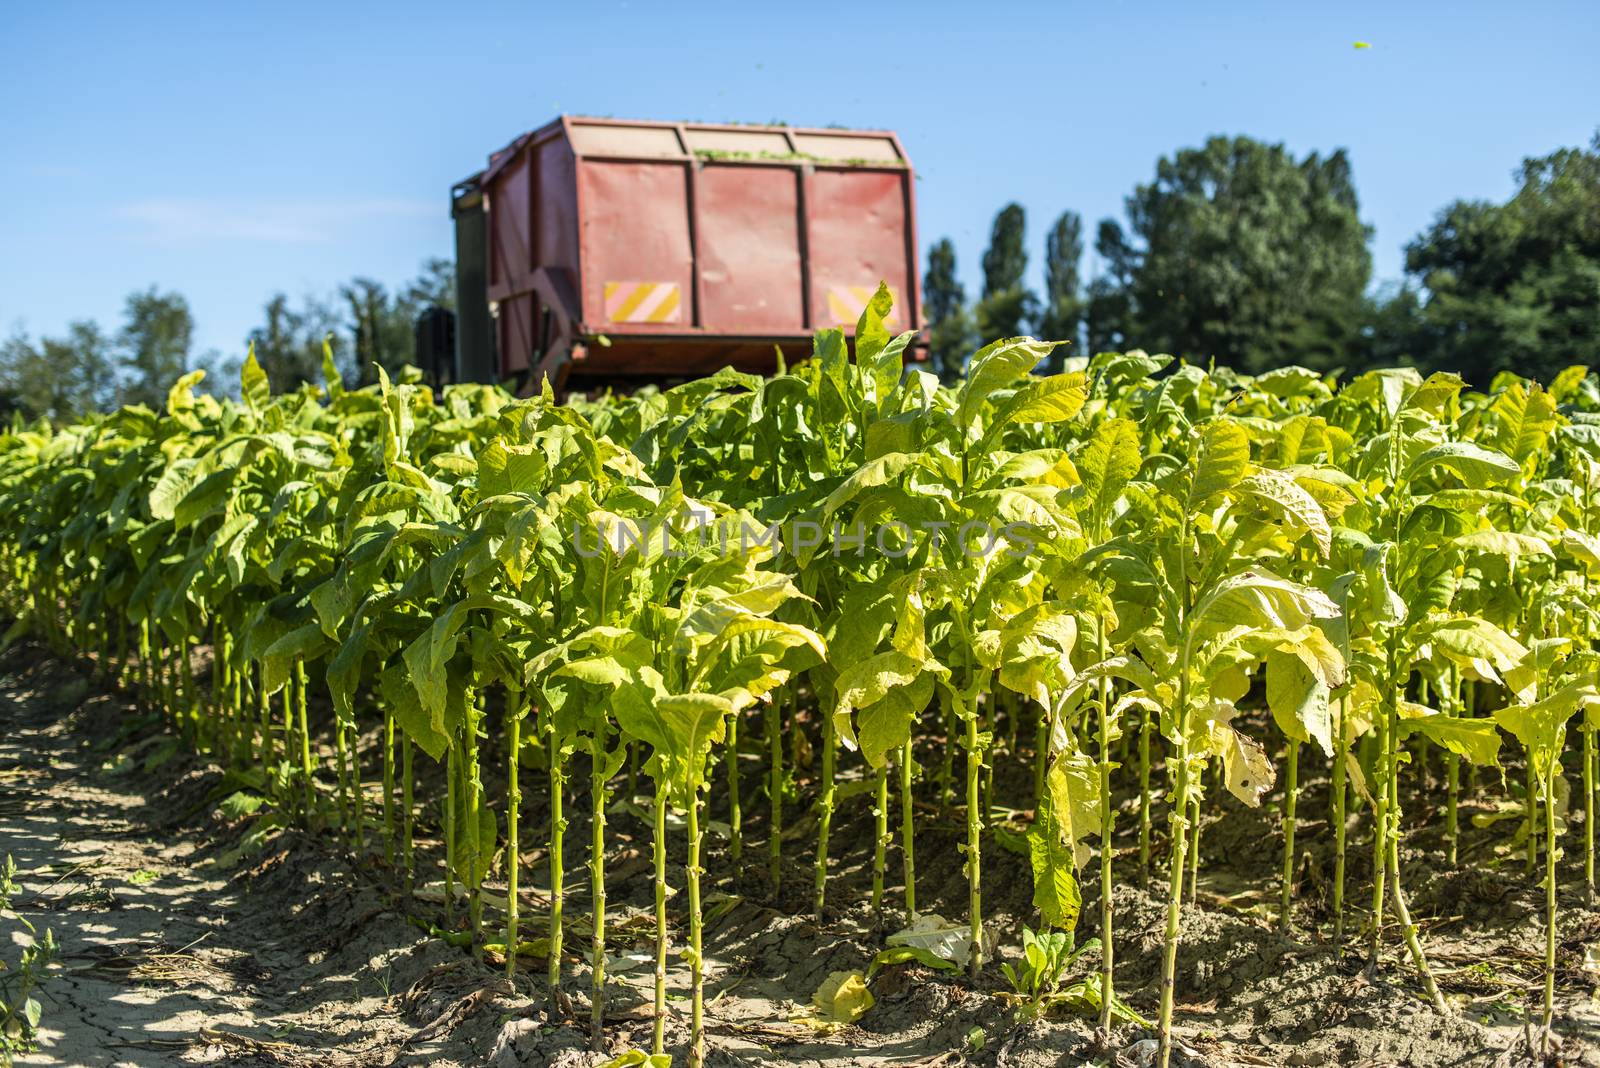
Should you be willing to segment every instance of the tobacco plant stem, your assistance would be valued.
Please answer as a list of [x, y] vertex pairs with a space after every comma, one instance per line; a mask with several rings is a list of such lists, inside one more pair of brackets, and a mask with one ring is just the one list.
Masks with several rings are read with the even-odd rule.
[[1051, 717], [1049, 708], [1041, 705], [1035, 738], [1034, 757], [1034, 802], [1036, 809], [1042, 804], [1046, 787], [1050, 743]]
[[1437, 986], [1430, 969], [1415, 926], [1412, 921], [1399, 880], [1397, 836], [1391, 835], [1389, 839], [1389, 851], [1390, 885], [1397, 918], [1402, 926], [1406, 942], [1427, 994], [1435, 1009], [1442, 1015], [1452, 1015]]
[[[994, 769], [992, 763], [979, 760], [983, 779], [981, 788], [982, 804], [982, 818], [984, 827], [993, 824], [993, 781]], [[984, 695], [982, 706], [991, 739], [996, 737], [998, 709], [994, 693]], [[973, 709], [975, 715], [979, 706], [975, 703]]]
[[1595, 903], [1595, 760], [1596, 752], [1594, 730], [1583, 729], [1582, 776], [1584, 796], [1585, 828], [1585, 903], [1591, 906]]
[[394, 812], [395, 770], [394, 766], [395, 722], [390, 710], [386, 707], [383, 711], [384, 720], [382, 766], [383, 792], [382, 806], [384, 830], [385, 863], [392, 868], [395, 861], [395, 831]]
[[348, 842], [352, 837], [349, 790], [349, 756], [346, 741], [346, 731], [344, 723], [336, 715], [333, 723], [337, 761], [337, 804], [340, 829]]
[[1547, 1052], [1552, 1023], [1557, 943], [1557, 910], [1556, 833], [1553, 792], [1550, 785], [1559, 772], [1560, 752], [1559, 748], [1552, 753], [1551, 762], [1545, 773], [1544, 816], [1546, 847], [1545, 881], [1546, 887], [1546, 933], [1541, 1052]]
[[1334, 920], [1333, 941], [1336, 959], [1342, 958], [1344, 946], [1344, 898], [1346, 875], [1346, 805], [1347, 801], [1346, 762], [1348, 758], [1345, 739], [1344, 714], [1347, 697], [1340, 696], [1335, 724], [1335, 744], [1332, 766], [1331, 799], [1333, 810], [1333, 829], [1335, 841], [1334, 873], [1332, 892], [1332, 908]]
[[487, 866], [483, 850], [493, 848], [493, 842], [484, 843], [480, 832], [483, 791], [478, 757], [477, 726], [484, 714], [481, 693], [469, 693], [466, 721], [462, 730], [463, 770], [463, 785], [465, 789], [465, 822], [469, 839], [467, 880], [469, 917], [472, 935], [472, 954], [481, 961], [483, 951], [482, 918], [482, 872]]
[[307, 700], [308, 680], [303, 660], [297, 659], [295, 665], [296, 710], [301, 746], [301, 769], [304, 786], [304, 795], [308, 821], [316, 823], [311, 751], [307, 711]]
[[948, 815], [953, 799], [953, 765], [955, 744], [956, 722], [949, 697], [941, 687], [938, 698], [941, 719], [944, 729], [945, 744], [942, 748], [938, 779], [939, 793], [939, 808], [942, 815]]
[[1459, 758], [1454, 752], [1446, 750], [1444, 754], [1447, 790], [1445, 824], [1446, 862], [1452, 866], [1457, 863], [1459, 831], [1458, 822]]
[[1525, 854], [1525, 872], [1530, 875], [1535, 871], [1538, 845], [1537, 825], [1538, 801], [1536, 790], [1532, 751], [1524, 745], [1525, 767], [1525, 829], [1526, 833]]
[[666, 1004], [666, 965], [669, 942], [666, 901], [667, 877], [666, 833], [667, 783], [664, 772], [658, 771], [660, 777], [656, 783], [653, 804], [654, 896], [656, 931], [656, 954], [654, 984], [652, 1054], [661, 1055], [664, 1051], [664, 1023]]
[[457, 746], [453, 741], [446, 751], [446, 769], [447, 787], [445, 799], [444, 828], [445, 849], [444, 864], [444, 901], [447, 926], [453, 926], [455, 913], [454, 868], [457, 854], [456, 843], [457, 807], [460, 802], [458, 792]]
[[886, 753], [883, 764], [874, 772], [875, 789], [874, 798], [875, 837], [873, 867], [873, 884], [870, 906], [875, 916], [881, 914], [887, 863], [887, 846], [889, 838], [888, 821], [889, 794], [888, 787], [888, 762]]
[[259, 666], [253, 682], [258, 708], [258, 716], [261, 724], [263, 759], [267, 768], [270, 772], [278, 763], [280, 758], [278, 740], [272, 721], [270, 697], [264, 683], [264, 669]]
[[[1177, 762], [1175, 797], [1169, 813], [1171, 819], [1168, 905], [1165, 931], [1158, 1028], [1158, 1055], [1161, 1068], [1166, 1068], [1169, 1062], [1171, 1047], [1171, 1023], [1174, 1002], [1176, 959], [1181, 929], [1182, 895], [1189, 837], [1187, 833], [1189, 775], [1186, 747], [1181, 741], [1174, 743], [1170, 759]], [[1178, 735], [1182, 739], [1186, 724], [1179, 723]]]
[[1292, 928], [1292, 890], [1294, 859], [1294, 845], [1296, 822], [1296, 808], [1298, 793], [1298, 766], [1300, 743], [1291, 737], [1287, 749], [1286, 783], [1283, 812], [1284, 849], [1279, 923], [1280, 930], [1287, 934]]
[[1399, 741], [1397, 700], [1392, 689], [1387, 710], [1389, 721], [1387, 727], [1388, 807], [1386, 836], [1387, 842], [1386, 864], [1396, 916], [1401, 925], [1406, 943], [1430, 1001], [1441, 1015], [1450, 1015], [1450, 1011], [1437, 986], [1428, 963], [1415, 926], [1412, 921], [1401, 885], [1398, 848], [1400, 820], [1398, 766]]
[[[519, 941], [519, 900], [518, 879], [520, 866], [519, 835], [521, 792], [519, 774], [520, 731], [522, 712], [520, 695], [514, 692], [507, 695], [506, 710], [507, 822], [506, 866], [507, 874], [506, 965], [508, 978], [515, 978]], [[385, 794], [386, 824], [390, 787], [386, 785]]]
[[[1110, 1032], [1114, 994], [1113, 895], [1114, 825], [1114, 811], [1111, 795], [1111, 768], [1109, 708], [1109, 680], [1101, 678], [1097, 706], [1097, 729], [1099, 745], [1099, 775], [1098, 790], [1101, 809], [1100, 847], [1101, 996], [1102, 1001], [1099, 1023], [1101, 1030]], [[1104, 618], [1097, 626], [1099, 662], [1105, 659]]]
[[414, 880], [414, 777], [413, 772], [414, 746], [408, 734], [402, 741], [402, 851], [405, 889], [409, 896]]
[[1139, 807], [1139, 865], [1141, 886], [1148, 885], [1151, 857], [1151, 808], [1150, 785], [1151, 745], [1152, 722], [1149, 708], [1141, 708], [1138, 757], [1140, 794]]
[[979, 728], [976, 707], [966, 710], [966, 769], [967, 873], [969, 885], [969, 914], [971, 949], [970, 968], [972, 977], [976, 978], [981, 970], [983, 953], [983, 934], [981, 888], [981, 836], [982, 824], [980, 816], [979, 779], [982, 766], [982, 755], [979, 749]]
[[730, 833], [729, 850], [730, 858], [737, 863], [742, 857], [742, 833], [741, 788], [738, 761], [738, 736], [739, 714], [735, 713], [727, 718], [725, 759], [727, 767], [727, 779], [729, 795], [729, 823]]
[[562, 798], [564, 790], [564, 777], [559, 740], [552, 736], [550, 746], [549, 787], [550, 795], [550, 840], [551, 908], [547, 981], [554, 1011], [560, 1013], [561, 960], [563, 936], [562, 921], [564, 898], [563, 844], [565, 821], [562, 811]]
[[901, 838], [903, 855], [906, 911], [908, 925], [916, 914], [914, 843], [915, 824], [912, 789], [914, 769], [913, 743], [909, 738], [901, 750], [900, 761]]
[[352, 815], [353, 813], [356, 848], [360, 852], [365, 852], [365, 815], [359, 744], [359, 735], [354, 720], [348, 726], [351, 763]]
[[[1379, 749], [1377, 765], [1378, 779], [1373, 788], [1373, 877], [1372, 922], [1369, 945], [1370, 967], [1377, 968], [1381, 954], [1387, 857], [1387, 837], [1389, 826], [1389, 796], [1394, 770], [1389, 761], [1388, 727], [1389, 717], [1385, 711], [1378, 716], [1375, 726], [1376, 742]], [[1386, 705], [1394, 703], [1392, 696]]]
[[1196, 797], [1191, 804], [1192, 842], [1189, 853], [1188, 899], [1191, 906], [1197, 902], [1198, 872], [1200, 853], [1201, 835], [1203, 824], [1199, 798]]
[[688, 855], [686, 874], [689, 901], [690, 947], [689, 955], [692, 991], [691, 1036], [688, 1063], [691, 1068], [701, 1068], [704, 1061], [703, 994], [702, 923], [700, 887], [700, 867], [701, 833], [699, 823], [699, 790], [697, 784], [691, 783], [692, 788], [687, 809]]
[[783, 798], [783, 739], [780, 694], [768, 702], [764, 710], [764, 717], [770, 761], [768, 791], [771, 817], [768, 845], [768, 872], [775, 891], [779, 887], [782, 846]]
[[592, 932], [591, 955], [592, 977], [591, 1002], [591, 1048], [600, 1049], [603, 1038], [605, 964], [606, 891], [605, 884], [605, 846], [606, 762], [605, 743], [607, 724], [603, 717], [590, 734], [591, 776], [591, 800], [592, 804], [590, 862], [592, 901]]
[[832, 717], [824, 712], [822, 716], [822, 781], [819, 802], [819, 821], [818, 844], [815, 866], [815, 882], [814, 905], [818, 922], [822, 922], [825, 903], [829, 835], [834, 808], [835, 786], [835, 732]]

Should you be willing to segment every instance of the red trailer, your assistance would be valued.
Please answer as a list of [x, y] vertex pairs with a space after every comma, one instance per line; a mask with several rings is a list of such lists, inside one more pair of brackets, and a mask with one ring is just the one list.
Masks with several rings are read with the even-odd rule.
[[913, 172], [896, 135], [883, 131], [629, 121], [562, 116], [492, 155], [487, 169], [457, 185], [453, 193], [458, 262], [457, 377], [471, 380], [518, 379], [532, 386], [546, 376], [559, 392], [683, 380], [730, 366], [759, 373], [774, 370], [779, 348], [790, 363], [807, 356], [815, 329], [852, 324], [881, 280], [895, 295], [893, 330], [920, 329]]

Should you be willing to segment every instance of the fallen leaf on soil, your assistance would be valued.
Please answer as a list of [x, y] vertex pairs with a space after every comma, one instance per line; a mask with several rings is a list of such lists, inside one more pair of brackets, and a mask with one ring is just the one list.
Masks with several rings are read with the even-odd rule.
[[671, 1068], [672, 1061], [670, 1056], [666, 1054], [647, 1054], [640, 1050], [635, 1049], [628, 1051], [604, 1064], [599, 1068], [635, 1068], [640, 1065], [644, 1068]]
[[840, 1026], [855, 1022], [875, 1005], [875, 1000], [867, 987], [863, 974], [858, 971], [835, 971], [827, 977], [812, 997], [813, 1014], [797, 1018], [794, 1022], [808, 1025], [819, 1031], [830, 1031]]
[[[961, 967], [965, 967], [971, 957], [970, 929], [966, 923], [954, 923], [936, 914], [930, 913], [916, 916], [908, 927], [889, 936], [886, 940], [889, 946], [906, 946], [926, 950], [935, 956]], [[991, 932], [984, 930], [983, 937], [986, 954], [992, 949]]]

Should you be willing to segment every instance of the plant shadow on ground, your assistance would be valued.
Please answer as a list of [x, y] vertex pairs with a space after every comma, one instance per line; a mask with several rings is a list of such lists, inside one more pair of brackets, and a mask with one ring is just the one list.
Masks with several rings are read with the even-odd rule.
[[[18, 908], [63, 943], [64, 959], [44, 991], [46, 1048], [22, 1064], [159, 1065], [211, 1060], [288, 1064], [534, 1064], [586, 1068], [649, 1038], [653, 934], [649, 827], [623, 788], [608, 818], [609, 952], [618, 955], [609, 989], [604, 1053], [588, 1048], [587, 794], [569, 799], [566, 991], [579, 1011], [571, 1020], [550, 1013], [542, 960], [528, 959], [514, 981], [417, 928], [444, 920], [437, 886], [424, 874], [410, 898], [383, 857], [373, 746], [367, 746], [368, 847], [357, 862], [331, 835], [267, 828], [264, 812], [226, 818], [217, 804], [241, 785], [205, 758], [173, 745], [122, 699], [89, 682], [86, 665], [61, 663], [28, 645], [0, 656], [0, 854], [11, 852], [24, 876]], [[1338, 959], [1329, 944], [1327, 782], [1307, 775], [1302, 799], [1294, 934], [1275, 930], [1281, 841], [1275, 810], [1221, 801], [1203, 831], [1198, 908], [1186, 911], [1180, 952], [1178, 1033], [1186, 1060], [1200, 1064], [1514, 1064], [1541, 962], [1540, 893], [1515, 859], [1495, 856], [1495, 830], [1465, 830], [1461, 865], [1449, 866], [1437, 835], [1407, 840], [1414, 907], [1456, 1017], [1439, 1017], [1418, 993], [1394, 937], [1385, 967], [1369, 974], [1359, 946], [1370, 842], [1362, 819], [1350, 824], [1348, 951]], [[1122, 1028], [1108, 1045], [1080, 1018], [1023, 1021], [995, 996], [1005, 986], [996, 963], [976, 983], [913, 964], [884, 968], [871, 983], [877, 1005], [856, 1024], [824, 1035], [792, 1022], [829, 972], [864, 968], [900, 923], [899, 854], [891, 850], [885, 914], [870, 912], [872, 819], [867, 795], [852, 796], [835, 815], [827, 909], [820, 923], [812, 913], [814, 842], [807, 769], [801, 769], [777, 888], [767, 877], [767, 805], [754, 744], [745, 755], [745, 851], [737, 866], [724, 846], [708, 851], [707, 1010], [709, 1065], [984, 1064], [1011, 1066], [1147, 1062], [1152, 1048], [1139, 1028]], [[1122, 797], [1115, 911], [1118, 988], [1139, 1012], [1154, 1016], [1165, 900], [1137, 886], [1134, 798]], [[1576, 884], [1564, 885], [1557, 1022], [1564, 1063], [1599, 1063], [1600, 1022], [1584, 950], [1600, 939], [1600, 915], [1583, 907]], [[956, 919], [966, 914], [961, 821], [929, 806], [918, 837], [918, 905]], [[984, 852], [985, 913], [1001, 935], [1001, 956], [1015, 959], [1020, 926], [1034, 920], [1027, 859], [992, 846]], [[526, 784], [522, 841], [524, 938], [543, 933], [549, 878], [543, 793]], [[687, 968], [671, 961], [667, 1047], [680, 1057], [687, 1040]], [[420, 808], [417, 871], [439, 869], [436, 811]], [[1032, 794], [1021, 764], [997, 757], [997, 797], [1022, 800]], [[1097, 934], [1097, 880], [1085, 877], [1080, 939]], [[439, 797], [438, 772], [418, 761], [417, 797]], [[711, 819], [727, 820], [725, 783], [713, 779]], [[681, 838], [673, 836], [669, 884], [682, 887]], [[504, 783], [486, 761], [488, 797], [504, 798]], [[844, 761], [841, 784], [860, 778], [859, 762]]]

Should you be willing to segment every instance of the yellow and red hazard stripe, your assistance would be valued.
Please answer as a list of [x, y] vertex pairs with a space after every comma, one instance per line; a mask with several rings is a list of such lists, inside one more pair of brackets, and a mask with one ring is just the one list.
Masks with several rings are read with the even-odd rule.
[[682, 304], [680, 287], [677, 283], [629, 281], [607, 281], [604, 288], [605, 319], [613, 323], [676, 323], [681, 321]]

